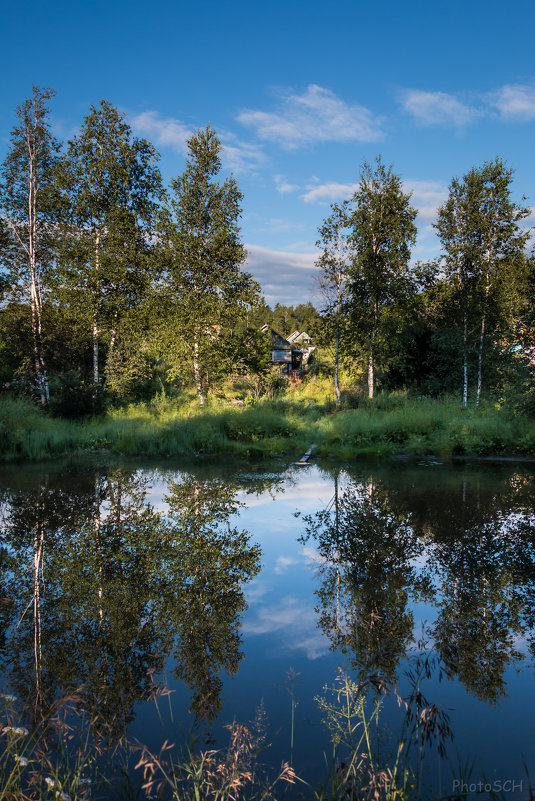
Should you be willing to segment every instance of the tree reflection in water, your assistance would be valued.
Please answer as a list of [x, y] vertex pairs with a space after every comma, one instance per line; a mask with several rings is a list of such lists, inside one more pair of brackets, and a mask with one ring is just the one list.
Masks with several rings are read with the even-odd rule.
[[355, 670], [379, 681], [394, 683], [402, 660], [418, 638], [409, 604], [410, 600], [432, 603], [437, 610], [436, 619], [422, 631], [425, 639], [431, 640], [440, 659], [440, 670], [461, 680], [467, 691], [492, 704], [506, 693], [505, 669], [524, 658], [519, 643], [523, 638], [535, 654], [535, 638], [530, 633], [535, 625], [535, 527], [532, 508], [525, 496], [530, 487], [523, 486], [520, 494], [511, 491], [510, 481], [503, 484], [500, 491], [485, 492], [479, 482], [456, 481], [454, 490], [445, 493], [439, 485], [413, 485], [401, 492], [376, 480], [347, 481], [344, 490], [339, 490], [340, 472], [334, 474], [334, 496], [326, 509], [304, 519], [307, 527], [302, 541], [314, 540], [320, 556], [318, 600], [319, 624], [328, 636], [333, 647], [349, 654]]
[[197, 481], [186, 476], [183, 484], [174, 483], [169, 488], [170, 516], [155, 512], [146, 501], [148, 479], [137, 470], [113, 469], [91, 472], [73, 472], [69, 477], [47, 476], [28, 492], [7, 491], [2, 499], [3, 545], [0, 558], [2, 647], [0, 661], [12, 689], [31, 711], [35, 724], [44, 719], [57, 698], [76, 693], [77, 705], [94, 721], [93, 734], [116, 742], [134, 716], [134, 705], [154, 693], [154, 675], [162, 671], [167, 657], [174, 652], [177, 673], [193, 691], [192, 709], [198, 716], [213, 717], [221, 707], [219, 671], [236, 672], [241, 657], [239, 627], [241, 613], [246, 607], [241, 585], [259, 570], [259, 546], [250, 545], [248, 534], [231, 526], [229, 520], [236, 510], [236, 488], [219, 481]]
[[168, 577], [168, 588], [172, 595], [172, 602], [166, 611], [171, 617], [173, 630], [179, 634], [175, 653], [175, 674], [193, 689], [192, 710], [197, 717], [214, 718], [221, 709], [221, 670], [235, 675], [241, 660], [239, 618], [247, 607], [241, 585], [256, 575], [260, 568], [260, 549], [258, 545], [250, 545], [248, 532], [232, 527], [229, 522], [239, 506], [235, 499], [235, 487], [222, 480], [201, 480], [186, 477], [181, 483], [170, 483], [168, 497], [171, 524], [166, 541], [166, 555], [163, 561]]
[[302, 542], [314, 540], [320, 556], [319, 575], [322, 583], [317, 592], [319, 624], [331, 641], [332, 647], [350, 655], [353, 666], [360, 674], [378, 682], [393, 681], [399, 664], [413, 638], [413, 616], [408, 605], [410, 593], [416, 594], [423, 589], [421, 580], [410, 562], [424, 550], [412, 529], [408, 514], [394, 513], [389, 505], [387, 494], [370, 480], [367, 484], [350, 483], [343, 490], [339, 490], [339, 473], [334, 479], [334, 496], [326, 509], [304, 519], [307, 526]]
[[533, 546], [529, 547], [535, 533], [532, 521], [517, 513], [508, 514], [489, 503], [469, 497], [465, 488], [464, 498], [455, 507], [455, 514], [445, 515], [441, 521], [436, 521], [432, 529], [432, 541], [427, 569], [431, 579], [437, 586], [438, 615], [430, 630], [448, 673], [457, 676], [468, 690], [482, 700], [493, 703], [506, 694], [505, 672], [508, 666], [524, 659], [517, 645], [527, 632], [526, 622], [531, 614], [529, 596], [533, 594]]

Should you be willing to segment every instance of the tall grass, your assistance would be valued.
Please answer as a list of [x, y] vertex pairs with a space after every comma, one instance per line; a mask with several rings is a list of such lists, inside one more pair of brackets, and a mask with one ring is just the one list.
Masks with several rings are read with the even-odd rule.
[[337, 409], [321, 380], [290, 386], [283, 396], [275, 400], [262, 400], [238, 407], [218, 398], [201, 408], [192, 396], [184, 395], [176, 399], [157, 398], [151, 403], [132, 404], [122, 409], [113, 409], [101, 417], [85, 422], [75, 422], [51, 418], [28, 401], [0, 398], [0, 458], [6, 461], [20, 459], [36, 460], [64, 455], [108, 451], [123, 455], [170, 456], [191, 456], [226, 454], [261, 457], [298, 454], [314, 443], [322, 456], [343, 459], [400, 454], [451, 456], [535, 456], [535, 420], [531, 417], [489, 405], [463, 411], [456, 401], [406, 397], [402, 395], [384, 395], [371, 402], [360, 398], [347, 398], [345, 408]]
[[[179, 748], [166, 740], [156, 754], [141, 743], [129, 741], [125, 734], [117, 745], [106, 739], [106, 721], [81, 713], [76, 693], [57, 701], [34, 725], [22, 726], [19, 720], [22, 709], [17, 707], [14, 696], [3, 694], [0, 722], [0, 801], [38, 801], [49, 797], [65, 801], [101, 801], [121, 798], [126, 801], [156, 798], [172, 801], [272, 801], [282, 796], [317, 801], [400, 801], [412, 799], [468, 798], [466, 793], [443, 792], [438, 768], [435, 791], [429, 785], [438, 760], [444, 760], [453, 737], [447, 714], [425, 699], [423, 683], [437, 666], [431, 655], [417, 655], [410, 661], [406, 674], [409, 681], [408, 695], [400, 696], [396, 687], [389, 689], [377, 673], [357, 680], [341, 668], [334, 683], [323, 687], [323, 693], [316, 698], [333, 752], [325, 758], [325, 769], [321, 783], [310, 784], [296, 773], [291, 757], [274, 770], [265, 768], [265, 752], [269, 747], [267, 718], [261, 703], [254, 720], [246, 724], [234, 721], [226, 726], [230, 741], [225, 748], [199, 747], [193, 739]], [[399, 733], [385, 739], [381, 713], [387, 695], [397, 700], [401, 715]], [[470, 758], [465, 758], [465, 765], [453, 787], [471, 780]], [[135, 753], [137, 765], [127, 757]]]

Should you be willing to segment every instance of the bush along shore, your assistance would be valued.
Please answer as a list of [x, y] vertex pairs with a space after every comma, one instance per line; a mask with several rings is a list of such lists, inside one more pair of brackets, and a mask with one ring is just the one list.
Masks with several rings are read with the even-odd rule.
[[393, 455], [454, 457], [458, 456], [535, 458], [535, 421], [532, 416], [495, 404], [483, 404], [478, 408], [462, 409], [456, 399], [439, 400], [392, 395], [379, 396], [371, 402], [351, 399], [340, 409], [326, 397], [293, 393], [274, 400], [244, 401], [216, 399], [202, 408], [190, 397], [164, 398], [110, 410], [98, 417], [83, 422], [51, 417], [26, 400], [7, 397], [0, 399], [0, 459], [5, 461], [46, 459], [63, 456], [106, 451], [127, 456], [207, 456], [225, 454], [247, 457], [299, 456], [313, 444], [315, 455], [347, 460], [359, 457], [377, 457]]

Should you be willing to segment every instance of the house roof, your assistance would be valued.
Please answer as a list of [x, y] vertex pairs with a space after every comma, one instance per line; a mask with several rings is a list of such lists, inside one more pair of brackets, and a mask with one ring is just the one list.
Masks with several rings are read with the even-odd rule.
[[304, 331], [300, 332], [296, 330], [287, 338], [290, 343], [296, 343], [300, 341], [310, 341], [311, 337]]
[[262, 331], [271, 335], [273, 349], [278, 350], [291, 350], [293, 346], [289, 341], [276, 331], [267, 324], [262, 327]]

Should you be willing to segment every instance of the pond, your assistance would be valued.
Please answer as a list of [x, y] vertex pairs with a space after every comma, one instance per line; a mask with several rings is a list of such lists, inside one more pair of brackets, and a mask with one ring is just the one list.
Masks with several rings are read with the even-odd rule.
[[[265, 743], [259, 758], [270, 776], [287, 760], [307, 784], [279, 786], [283, 797], [313, 797], [313, 789], [342, 770], [343, 746], [332, 756], [344, 685], [356, 692], [351, 709], [357, 740], [367, 720], [372, 744], [361, 771], [369, 778], [372, 755], [376, 775], [393, 767], [400, 741], [409, 752], [406, 763], [417, 778], [416, 795], [482, 798], [494, 792], [511, 799], [529, 798], [530, 778], [535, 786], [535, 744], [530, 710], [535, 699], [535, 468], [528, 463], [444, 463], [431, 459], [341, 465], [314, 463], [306, 467], [225, 462], [211, 464], [106, 462], [96, 459], [91, 462], [5, 467], [0, 472], [2, 528], [0, 607], [0, 655], [3, 680], [2, 723], [28, 728], [31, 745], [12, 744], [13, 733], [4, 733], [8, 746], [1, 770], [8, 770], [16, 750], [34, 759], [33, 783], [45, 780], [46, 769], [60, 788], [60, 764], [88, 743], [95, 749], [78, 772], [94, 778], [79, 797], [141, 797], [140, 743], [157, 755], [163, 743], [190, 744], [198, 752], [225, 747], [238, 724], [262, 721], [262, 733], [249, 723], [252, 750]], [[68, 743], [49, 722], [61, 719]], [[94, 779], [109, 771], [106, 791]], [[42, 754], [38, 779], [34, 749]], [[177, 748], [162, 753], [166, 759], [178, 754]]]

